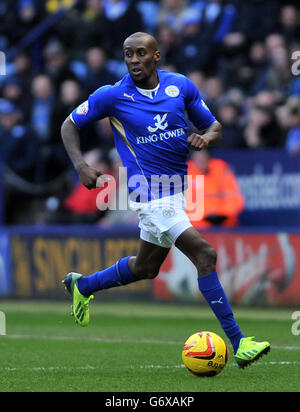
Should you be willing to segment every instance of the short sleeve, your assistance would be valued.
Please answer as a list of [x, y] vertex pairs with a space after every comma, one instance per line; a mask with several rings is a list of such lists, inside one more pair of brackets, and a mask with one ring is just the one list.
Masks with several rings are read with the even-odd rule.
[[191, 80], [186, 78], [187, 82], [186, 85], [185, 100], [185, 104], [186, 108], [189, 118], [193, 123], [199, 131], [206, 129], [213, 123], [217, 120], [216, 119], [204, 102], [198, 90]]
[[85, 126], [94, 121], [99, 120], [106, 117], [111, 115], [112, 109], [112, 86], [108, 85], [109, 86], [104, 86], [98, 89], [92, 94], [90, 95], [88, 99], [77, 107], [71, 114], [71, 118], [76, 125], [80, 128]]

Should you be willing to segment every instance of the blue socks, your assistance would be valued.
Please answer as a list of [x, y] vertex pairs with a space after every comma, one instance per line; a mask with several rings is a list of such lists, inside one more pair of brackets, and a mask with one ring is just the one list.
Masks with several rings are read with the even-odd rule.
[[229, 302], [226, 296], [222, 286], [218, 278], [217, 272], [213, 272], [213, 273], [198, 277], [198, 281], [199, 289], [219, 321], [224, 331], [231, 342], [233, 347], [234, 353], [238, 350], [239, 344], [241, 338], [245, 337], [241, 332], [239, 327], [234, 318], [232, 310]]
[[79, 290], [83, 295], [88, 297], [95, 292], [100, 290], [128, 284], [137, 281], [138, 279], [134, 277], [134, 276], [129, 268], [128, 263], [130, 257], [126, 257], [120, 259], [116, 264], [102, 271], [93, 274], [89, 276], [83, 276], [82, 278], [78, 279], [77, 283]]
[[[199, 289], [214, 313], [227, 336], [231, 342], [235, 354], [239, 346], [240, 339], [244, 337], [239, 327], [234, 318], [232, 310], [218, 277], [217, 272], [213, 272], [213, 273], [198, 277], [198, 281]], [[128, 263], [130, 257], [126, 257], [120, 259], [116, 264], [104, 270], [82, 278], [78, 279], [77, 284], [80, 292], [87, 297], [97, 291], [127, 284], [137, 281], [130, 269]]]

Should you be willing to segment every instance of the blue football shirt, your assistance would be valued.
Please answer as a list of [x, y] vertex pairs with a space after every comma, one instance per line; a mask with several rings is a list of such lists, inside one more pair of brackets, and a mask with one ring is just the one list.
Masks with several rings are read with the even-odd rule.
[[98, 89], [83, 103], [72, 112], [71, 117], [74, 123], [81, 128], [93, 121], [109, 117], [113, 132], [115, 145], [124, 166], [127, 170], [127, 180], [129, 192], [140, 190], [141, 195], [147, 194], [147, 200], [163, 196], [169, 192], [165, 191], [161, 187], [168, 179], [160, 181], [158, 177], [171, 178], [172, 185], [171, 192], [183, 191], [184, 177], [187, 173], [187, 167], [186, 162], [189, 151], [187, 143], [189, 125], [187, 116], [199, 131], [206, 129], [216, 120], [202, 99], [195, 85], [186, 76], [158, 69], [159, 87], [157, 93], [150, 98], [139, 92], [129, 74], [115, 84], [104, 86]]

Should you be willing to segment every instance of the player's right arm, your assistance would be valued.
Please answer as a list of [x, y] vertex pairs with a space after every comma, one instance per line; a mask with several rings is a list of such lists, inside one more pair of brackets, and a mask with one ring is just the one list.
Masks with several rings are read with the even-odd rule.
[[111, 86], [105, 86], [100, 88], [90, 96], [88, 100], [79, 105], [67, 118], [62, 125], [61, 130], [61, 134], [64, 146], [72, 162], [75, 169], [78, 173], [82, 184], [89, 189], [95, 188], [97, 180], [101, 173], [100, 171], [90, 166], [85, 161], [80, 146], [80, 129], [92, 122], [103, 118], [110, 115], [111, 102], [112, 100], [110, 90], [111, 92]]
[[80, 147], [80, 138], [79, 129], [72, 120], [69, 115], [62, 125], [61, 130], [61, 134], [64, 145], [67, 152], [72, 162], [75, 169], [79, 175], [81, 181], [83, 185], [89, 189], [95, 188], [97, 179], [101, 174], [101, 172], [87, 164], [84, 159]]

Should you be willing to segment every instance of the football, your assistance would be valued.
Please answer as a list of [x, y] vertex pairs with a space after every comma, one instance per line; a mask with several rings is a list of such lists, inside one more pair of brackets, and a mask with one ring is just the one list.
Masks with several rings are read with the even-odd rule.
[[182, 350], [182, 360], [187, 369], [194, 375], [202, 377], [211, 377], [220, 373], [225, 367], [229, 357], [228, 347], [223, 339], [215, 333], [207, 331], [201, 331], [196, 333], [195, 333], [188, 338], [185, 343]]

